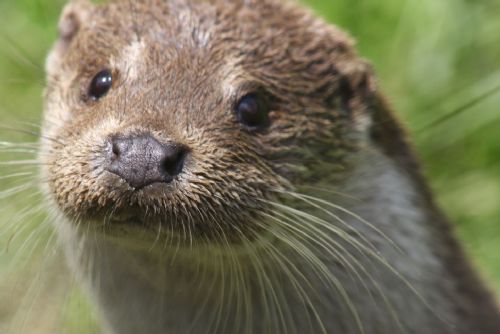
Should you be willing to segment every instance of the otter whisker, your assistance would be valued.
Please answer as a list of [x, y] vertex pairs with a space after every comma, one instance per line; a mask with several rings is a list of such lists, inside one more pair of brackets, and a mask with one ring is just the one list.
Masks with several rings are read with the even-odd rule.
[[103, 223], [102, 225], [104, 232], [106, 231], [106, 227], [111, 224], [111, 221], [114, 216], [116, 209], [117, 206], [116, 203], [112, 203], [111, 205], [112, 205], [111, 209], [106, 212], [103, 219]]
[[[361, 238], [362, 241], [365, 242], [368, 247], [376, 252], [376, 248], [370, 240], [363, 234], [349, 225], [342, 219], [337, 215], [315, 204], [308, 200], [303, 198], [298, 198], [304, 201], [306, 203], [312, 206], [313, 208], [318, 209], [322, 212], [326, 213], [326, 214], [331, 217], [335, 219], [334, 220], [338, 222], [349, 231], [354, 233]], [[343, 232], [342, 233], [344, 238], [348, 236], [348, 235], [345, 230], [340, 229], [338, 230]], [[355, 238], [350, 236], [349, 236], [349, 238]]]
[[5, 148], [3, 147], [12, 148], [28, 148], [39, 149], [39, 144], [35, 142], [14, 142], [0, 141], [0, 147]]
[[21, 154], [33, 154], [33, 155], [37, 153], [37, 149], [30, 149], [12, 148], [1, 148], [0, 151], [0, 153], [5, 154], [5, 153], [16, 154], [16, 153]]
[[306, 247], [298, 247], [302, 244], [296, 240], [292, 239], [287, 235], [278, 236], [280, 239], [293, 249], [303, 258], [309, 263], [311, 264], [311, 268], [321, 281], [326, 282], [326, 285], [330, 287], [339, 294], [340, 299], [344, 301], [349, 309], [355, 320], [356, 324], [362, 333], [364, 332], [363, 325], [360, 319], [359, 314], [350, 297], [340, 281], [313, 252]]
[[[222, 246], [225, 252], [221, 254], [225, 258], [219, 260], [220, 263], [225, 262], [228, 256], [229, 258], [229, 268], [223, 271], [221, 267], [221, 274], [223, 278], [223, 281], [229, 285], [228, 289], [223, 288], [224, 290], [228, 290], [226, 294], [228, 300], [224, 302], [224, 298], [221, 298], [221, 302], [219, 310], [220, 314], [216, 323], [215, 333], [219, 331], [220, 325], [220, 319], [223, 309], [222, 305], [231, 305], [232, 298], [235, 298], [236, 308], [236, 315], [237, 323], [241, 322], [240, 296], [241, 286], [239, 286], [240, 281], [239, 278], [240, 273], [237, 266], [238, 260], [235, 255], [234, 250], [227, 235], [224, 230], [221, 230], [223, 241]], [[228, 314], [226, 311], [221, 330], [225, 332], [229, 321]], [[228, 274], [228, 279], [226, 279], [226, 274]]]
[[[17, 186], [13, 186], [2, 191], [0, 194], [3, 192], [9, 192], [15, 189], [15, 193], [11, 195], [14, 196], [18, 195], [23, 192], [29, 190], [35, 190], [30, 193], [30, 194], [23, 198], [26, 199], [32, 199], [37, 196], [41, 195], [41, 191], [39, 187], [37, 187], [33, 184], [31, 182], [27, 182], [23, 181], [22, 184], [21, 184]], [[5, 211], [10, 208], [8, 207], [10, 206], [5, 206], [1, 208], [0, 207], [0, 211]], [[13, 219], [13, 216], [6, 221], [9, 222]], [[24, 209], [29, 209], [30, 207], [28, 206]], [[25, 187], [25, 189], [21, 188]]]
[[[280, 250], [271, 243], [268, 243], [263, 246], [274, 261], [274, 263], [278, 264], [282, 271], [286, 274], [292, 285], [297, 292], [300, 299], [303, 304], [304, 310], [307, 316], [310, 327], [312, 329], [312, 320], [307, 310], [307, 306], [311, 310], [316, 321], [320, 328], [321, 333], [327, 333], [322, 320], [309, 296], [308, 292], [310, 292], [318, 298], [320, 298], [317, 290], [312, 286], [308, 280], [295, 264], [290, 261]], [[283, 236], [273, 233], [278, 239], [282, 238]], [[291, 315], [287, 322], [293, 322], [293, 318]], [[284, 304], [288, 302], [284, 296], [282, 296]], [[297, 280], [301, 278], [301, 283]], [[298, 243], [297, 247], [302, 244]], [[306, 292], [306, 288], [309, 290]]]
[[[30, 176], [34, 178], [36, 176], [34, 172], [23, 172], [21, 173], [16, 173], [8, 175], [4, 175], [0, 176], [0, 180], [15, 179], [13, 178], [25, 177]], [[30, 179], [29, 177], [28, 180]]]
[[[245, 329], [244, 333], [251, 333], [252, 313], [252, 305], [251, 294], [248, 290], [248, 285], [246, 279], [246, 277], [241, 259], [236, 256], [233, 251], [233, 260], [237, 268], [238, 282], [239, 282], [237, 288], [238, 293], [242, 292], [241, 293], [242, 297], [237, 297], [243, 300], [244, 313], [243, 318], [244, 324], [243, 328]], [[239, 229], [237, 230], [241, 237], [244, 233]], [[243, 239], [243, 244], [246, 244], [250, 241]]]
[[[271, 304], [275, 310], [277, 307], [277, 310], [280, 318], [280, 322], [276, 324], [277, 331], [286, 333], [291, 332], [296, 332], [295, 329], [293, 316], [290, 309], [289, 302], [286, 298], [286, 294], [281, 283], [280, 280], [281, 274], [285, 274], [292, 283], [293, 290], [299, 291], [299, 295], [302, 303], [304, 303], [302, 294], [296, 284], [295, 279], [283, 265], [278, 261], [279, 257], [275, 256], [268, 244], [263, 245], [263, 250], [267, 250], [266, 254], [270, 260], [274, 261], [273, 264], [285, 271], [279, 274], [269, 267], [270, 263], [266, 262], [265, 270], [267, 271], [269, 279], [269, 283], [272, 287], [272, 297]], [[274, 319], [270, 320], [274, 322]], [[308, 318], [309, 314], [307, 314]]]
[[[331, 257], [333, 259], [339, 261], [339, 263], [352, 270], [356, 277], [364, 286], [366, 291], [370, 294], [370, 291], [358, 271], [352, 265], [349, 260], [351, 260], [360, 266], [364, 269], [354, 256], [349, 253], [346, 249], [332, 238], [328, 236], [322, 231], [320, 231], [316, 228], [308, 225], [302, 226], [290, 217], [283, 213], [273, 210], [272, 214], [283, 219], [284, 220], [278, 220], [278, 223], [283, 224], [281, 227], [292, 233], [301, 240], [305, 242], [311, 242], [327, 252]], [[344, 252], [350, 259], [346, 259], [340, 252]], [[276, 219], [271, 214], [270, 219]], [[309, 234], [309, 229], [312, 229], [312, 234]], [[351, 278], [355, 281], [354, 277]]]
[[35, 139], [39, 139], [41, 138], [41, 134], [38, 132], [21, 128], [17, 128], [3, 125], [4, 126], [0, 126], [0, 130], [8, 132], [13, 132], [19, 134], [27, 135], [31, 137], [35, 137]]
[[61, 145], [65, 145], [66, 144], [59, 139], [58, 139], [32, 131], [23, 129], [18, 129], [10, 127], [4, 126], [0, 126], [0, 130], [8, 131], [23, 134], [29, 135], [38, 138], [44, 139]]
[[221, 320], [223, 309], [223, 305], [226, 305], [225, 301], [227, 293], [226, 284], [227, 284], [226, 275], [225, 261], [221, 261], [219, 258], [219, 266], [218, 264], [220, 279], [220, 292], [217, 305], [216, 305], [217, 311], [213, 313], [213, 316], [209, 322], [209, 328], [213, 328], [211, 327], [214, 326], [214, 332], [218, 332]]
[[[55, 243], [57, 242], [56, 237], [56, 233], [55, 229], [51, 228], [51, 226], [49, 226], [48, 231], [50, 232], [50, 236], [47, 240], [43, 251], [45, 253], [49, 251], [50, 250], [54, 251], [57, 247], [55, 244], [51, 246], [51, 243]], [[48, 225], [49, 223], [50, 217], [52, 217], [54, 212], [50, 212], [45, 215], [46, 216], [42, 222], [41, 221], [41, 225]]]
[[[14, 263], [18, 262], [19, 258], [22, 256], [26, 256], [26, 258], [31, 258], [35, 250], [39, 244], [44, 239], [39, 237], [47, 231], [51, 231], [50, 226], [44, 222], [40, 223], [42, 224], [37, 224], [36, 228], [32, 230], [28, 236], [25, 239], [21, 245], [17, 248], [16, 254], [13, 258]], [[33, 238], [36, 240], [32, 243]], [[43, 210], [43, 207], [40, 208]]]
[[[236, 308], [234, 322], [241, 325], [241, 315], [240, 296], [241, 290], [239, 278], [239, 274], [237, 271], [237, 267], [235, 261], [235, 257], [234, 252], [228, 245], [227, 249], [229, 254], [229, 269], [228, 273], [229, 289], [228, 293], [229, 305], [232, 306], [232, 301], [234, 300], [234, 307]], [[225, 318], [223, 324], [223, 332], [227, 332], [227, 327], [229, 320], [229, 312], [225, 312]]]
[[379, 255], [376, 249], [372, 248], [374, 246], [370, 244], [366, 245], [355, 238], [351, 236], [341, 229], [319, 217], [313, 215], [293, 208], [288, 206], [277, 203], [271, 203], [271, 204], [289, 212], [297, 216], [305, 219], [310, 222], [323, 227], [327, 230], [333, 233], [342, 239], [350, 244], [361, 254], [366, 253], [382, 262], [388, 262]]
[[[422, 303], [425, 307], [434, 312], [434, 308], [429, 303], [415, 287], [397, 270], [384, 258], [376, 252], [362, 244], [357, 240], [343, 233], [338, 234], [339, 230], [335, 228], [325, 220], [297, 210], [289, 207], [288, 207], [275, 203], [274, 204], [284, 209], [287, 209], [301, 217], [305, 218], [312, 223], [317, 224], [334, 233], [338, 236], [342, 238], [347, 242], [357, 249], [360, 254], [365, 254], [375, 260], [399, 279]], [[442, 321], [447, 322], [445, 318], [444, 320], [440, 315], [435, 315]]]
[[[360, 202], [362, 201], [359, 197], [343, 192], [340, 191], [332, 187], [330, 188], [326, 186], [309, 185], [305, 184], [301, 184], [296, 187], [299, 189], [308, 189], [315, 190], [340, 196], [341, 197], [345, 198], [350, 199], [356, 202]], [[280, 188], [279, 192], [283, 191]]]
[[[278, 297], [275, 287], [272, 283], [273, 281], [268, 275], [262, 261], [252, 249], [249, 250], [250, 260], [253, 267], [253, 271], [257, 276], [257, 281], [261, 289], [261, 296], [265, 312], [266, 322], [275, 325], [274, 333], [279, 333], [280, 329], [279, 324], [285, 331], [287, 328], [287, 318], [283, 310], [281, 301]], [[269, 318], [273, 315], [277, 317], [278, 321], [274, 322], [272, 318]], [[270, 305], [275, 307], [271, 309]]]
[[[207, 282], [209, 281], [207, 276], [209, 267], [217, 266], [218, 264], [199, 263], [201, 262], [200, 258], [206, 261], [210, 261], [217, 262], [212, 256], [207, 259], [206, 254], [201, 254], [201, 251], [198, 251], [198, 254], [194, 255], [193, 257], [198, 260], [198, 268], [201, 267], [203, 268], [201, 276], [196, 280], [199, 284], [195, 290], [198, 293], [204, 289], [208, 289], [208, 291], [215, 291], [217, 287], [215, 286], [218, 281], [217, 276], [217, 272], [212, 270], [212, 278], [207, 286], [204, 286], [203, 282]], [[207, 310], [208, 304], [209, 304], [210, 294], [205, 294], [205, 298], [203, 299], [202, 303], [194, 317], [192, 322], [189, 328], [187, 328], [186, 333], [189, 334], [193, 331], [198, 323], [199, 319], [207, 312], [213, 312], [213, 310]]]
[[360, 243], [360, 242], [348, 234], [343, 230], [328, 222], [320, 218], [293, 208], [279, 203], [272, 202], [266, 201], [271, 205], [288, 212], [295, 216], [303, 218], [310, 222], [325, 228], [353, 246], [361, 253], [364, 251], [368, 252], [374, 256], [378, 256], [373, 249]]
[[37, 184], [34, 182], [30, 182], [17, 186], [12, 187], [12, 188], [0, 191], [0, 199], [5, 199], [13, 196], [17, 194], [21, 193], [30, 189], [36, 188]]
[[[29, 224], [25, 223], [18, 226], [11, 227], [7, 227], [5, 231], [2, 232], [2, 236], [8, 233], [14, 228], [14, 229], [9, 237], [5, 246], [4, 252], [8, 253], [12, 244], [16, 242], [18, 237], [19, 237], [27, 230], [31, 229], [33, 227]], [[22, 221], [27, 217], [34, 216], [36, 213], [43, 212], [44, 206], [40, 205], [35, 207], [28, 207], [23, 210], [18, 214], [17, 214], [6, 223], [7, 226], [11, 224], [15, 224], [18, 222]]]
[[[277, 211], [273, 212], [287, 220], [290, 224], [281, 221], [279, 222], [284, 223], [284, 227], [292, 230], [287, 230], [306, 242], [310, 242], [324, 250], [334, 259], [338, 259], [341, 263], [354, 272], [359, 281], [375, 303], [375, 298], [368, 287], [367, 283], [363, 279], [357, 269], [352, 266], [351, 262], [360, 269], [363, 274], [370, 280], [383, 299], [384, 303], [393, 317], [399, 327], [403, 330], [400, 320], [392, 305], [385, 294], [380, 285], [365, 267], [349, 252], [345, 248], [323, 232], [318, 230], [317, 228], [308, 224], [304, 225], [301, 220], [300, 224], [283, 214]], [[343, 252], [347, 258], [342, 256], [341, 252]], [[307, 232], [311, 229], [311, 235]], [[297, 228], [293, 226], [297, 224]], [[331, 246], [334, 245], [336, 249]]]
[[[207, 212], [203, 213], [197, 209], [202, 221], [208, 223], [207, 219], [211, 219], [216, 225], [215, 233], [219, 236], [225, 254], [229, 255], [230, 263], [229, 271], [223, 268], [219, 268], [219, 272], [221, 280], [221, 292], [220, 301], [218, 304], [217, 312], [215, 312], [210, 322], [211, 323], [210, 327], [215, 326], [216, 332], [220, 326], [222, 313], [222, 305], [226, 305], [224, 296], [226, 289], [225, 287], [226, 283], [226, 274], [229, 272], [230, 277], [229, 282], [230, 286], [229, 288], [228, 299], [236, 293], [236, 302], [239, 303], [239, 287], [234, 288], [234, 281], [235, 279], [239, 281], [239, 278], [235, 278], [235, 275], [238, 276], [238, 270], [236, 268], [237, 261], [234, 256], [234, 252], [224, 231], [224, 230], [215, 217], [211, 212]], [[219, 259], [217, 266], [224, 266], [223, 260], [220, 260], [219, 255], [214, 258]], [[222, 325], [225, 329], [228, 320], [226, 315]], [[210, 240], [207, 240], [209, 245]], [[237, 307], [239, 307], [238, 303]]]
[[16, 121], [15, 124], [21, 124], [19, 125], [29, 126], [38, 130], [41, 131], [43, 128], [42, 124], [38, 123], [38, 122], [20, 121]]
[[[314, 254], [314, 252], [307, 247], [300, 241], [294, 238], [292, 242], [288, 233], [277, 233], [277, 231], [272, 230], [271, 232], [282, 242], [291, 247], [314, 267], [313, 269], [317, 272], [318, 276], [325, 284], [330, 285], [338, 292], [339, 292], [351, 311], [361, 332], [365, 333], [359, 315], [346, 291], [342, 286], [341, 282], [335, 277], [331, 271], [327, 269], [326, 264]], [[285, 226], [289, 225], [285, 222], [277, 217], [269, 216], [270, 218]], [[334, 259], [339, 257], [336, 253], [332, 253]], [[327, 280], [323, 281], [322, 276]], [[300, 244], [303, 247], [299, 247]]]
[[152, 252], [159, 241], [162, 235], [162, 225], [160, 222], [158, 225], [158, 230], [156, 234], [156, 236], [153, 242], [148, 251], [151, 252]]
[[189, 240], [189, 246], [192, 250], [193, 248], [193, 234], [192, 229], [193, 229], [192, 225], [194, 224], [194, 217], [188, 220], [187, 228], [188, 238], [187, 240]]
[[284, 192], [296, 198], [300, 199], [314, 207], [319, 209], [335, 219], [348, 228], [360, 234], [360, 238], [361, 236], [365, 242], [375, 249], [375, 248], [368, 239], [359, 232], [352, 227], [347, 224], [339, 217], [328, 210], [312, 202], [319, 203], [340, 211], [345, 213], [362, 223], [375, 232], [388, 242], [398, 251], [402, 254], [404, 253], [399, 246], [390, 238], [378, 228], [360, 216], [340, 206], [316, 197], [308, 195], [291, 192]]
[[[37, 285], [41, 286], [43, 276], [46, 272], [43, 270], [38, 270], [29, 287], [23, 299], [23, 305], [29, 297], [31, 301], [29, 306], [25, 312], [24, 319], [22, 323], [20, 331], [21, 333], [25, 332], [25, 327], [29, 318], [30, 317], [36, 302], [40, 297], [42, 291], [41, 287], [37, 289]], [[42, 260], [40, 264], [40, 268], [46, 268], [51, 257], [48, 253], [43, 253]], [[36, 291], [33, 295], [32, 293], [36, 288]]]
[[[176, 237], [176, 244], [174, 252], [172, 257], [170, 260], [171, 265], [173, 265], [175, 262], [177, 258], [177, 255], [181, 247], [181, 239], [180, 237]], [[171, 226], [175, 227], [178, 227], [179, 221], [177, 215], [175, 215], [173, 216], [174, 220], [174, 224]], [[172, 234], [172, 239], [174, 235], [177, 235], [173, 229], [172, 228], [173, 233]]]
[[10, 161], [2, 161], [0, 162], [0, 166], [20, 166], [18, 165], [25, 166], [32, 166], [49, 165], [47, 164], [42, 163], [38, 160], [14, 160]]

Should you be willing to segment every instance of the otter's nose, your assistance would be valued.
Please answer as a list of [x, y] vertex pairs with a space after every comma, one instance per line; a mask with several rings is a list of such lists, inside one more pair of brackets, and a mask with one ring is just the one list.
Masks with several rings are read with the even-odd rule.
[[151, 184], [160, 182], [169, 183], [182, 171], [187, 151], [186, 147], [177, 143], [169, 144], [164, 144], [157, 141], [152, 135], [146, 134], [141, 135], [125, 137], [116, 136], [111, 139], [112, 149], [109, 153], [107, 170], [121, 177], [131, 186], [136, 189], [145, 187]]

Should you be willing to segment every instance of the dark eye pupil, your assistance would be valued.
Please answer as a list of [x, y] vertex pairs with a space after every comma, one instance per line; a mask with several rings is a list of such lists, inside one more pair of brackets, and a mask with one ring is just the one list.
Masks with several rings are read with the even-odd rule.
[[113, 79], [112, 74], [109, 70], [103, 70], [96, 74], [91, 83], [90, 87], [89, 94], [92, 99], [97, 100], [101, 98], [108, 93], [112, 86]]
[[242, 98], [238, 104], [236, 110], [237, 117], [239, 122], [249, 127], [261, 127], [266, 125], [268, 121], [268, 112], [267, 107], [263, 101], [255, 94], [251, 94]]

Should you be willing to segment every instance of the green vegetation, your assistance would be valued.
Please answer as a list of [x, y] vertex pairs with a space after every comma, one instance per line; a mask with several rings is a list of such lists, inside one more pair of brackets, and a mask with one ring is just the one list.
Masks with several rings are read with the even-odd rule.
[[[413, 138], [425, 164], [426, 171], [440, 202], [457, 226], [459, 235], [466, 244], [470, 253], [496, 290], [500, 292], [500, 33], [500, 0], [389, 0], [367, 1], [338, 0], [334, 1], [307, 0], [309, 4], [322, 16], [347, 30], [358, 42], [360, 53], [372, 61], [380, 79], [379, 83], [411, 131]], [[44, 58], [56, 35], [56, 22], [64, 0], [18, 0], [0, 2], [0, 141], [34, 142], [34, 136], [7, 131], [4, 126], [37, 131], [31, 124], [38, 124], [41, 119]], [[41, 214], [20, 221], [19, 214], [27, 204], [27, 195], [5, 198], [1, 191], [10, 188], [16, 182], [0, 179], [0, 332], [9, 333], [8, 323], [13, 316], [17, 327], [27, 329], [29, 321], [20, 319], [18, 308], [35, 312], [33, 303], [17, 302], [29, 288], [29, 281], [40, 271], [41, 255], [48, 241], [26, 248], [26, 239], [32, 237], [44, 240], [52, 233], [44, 229], [33, 234], [41, 218]], [[79, 293], [65, 293], [62, 299], [58, 331], [62, 333], [92, 333], [96, 331], [92, 314]], [[0, 147], [0, 162], [15, 159], [31, 159], [33, 155], [6, 151]], [[26, 171], [19, 167], [0, 166], [0, 175]], [[52, 282], [59, 270], [54, 268], [55, 273], [45, 274], [47, 281]], [[25, 227], [13, 238], [13, 233], [21, 222]], [[42, 288], [34, 287], [33, 291], [43, 297]], [[26, 254], [19, 256], [18, 248], [27, 249]], [[44, 324], [37, 324], [40, 333]]]

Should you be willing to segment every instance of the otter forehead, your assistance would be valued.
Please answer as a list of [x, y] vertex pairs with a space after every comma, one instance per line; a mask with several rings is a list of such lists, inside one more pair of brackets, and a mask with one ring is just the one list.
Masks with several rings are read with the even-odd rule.
[[293, 6], [274, 1], [191, 1], [187, 0], [165, 1], [144, 0], [131, 2], [122, 0], [91, 8], [81, 24], [65, 24], [64, 26], [78, 26], [80, 30], [61, 63], [53, 72], [78, 71], [80, 76], [87, 71], [94, 71], [100, 67], [115, 65], [132, 80], [142, 75], [144, 79], [156, 77], [167, 83], [172, 82], [171, 92], [177, 87], [185, 93], [187, 83], [194, 83], [193, 76], [206, 78], [216, 73], [222, 76], [236, 78], [246, 75], [250, 78], [280, 80], [280, 88], [286, 85], [293, 89], [311, 90], [311, 72], [332, 76], [342, 71], [345, 63], [356, 57], [350, 40], [341, 32]]

